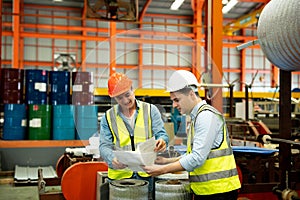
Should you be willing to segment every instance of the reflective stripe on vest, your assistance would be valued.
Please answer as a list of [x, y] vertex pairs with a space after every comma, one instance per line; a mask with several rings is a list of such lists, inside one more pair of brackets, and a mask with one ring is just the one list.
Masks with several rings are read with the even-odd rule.
[[217, 151], [211, 152], [209, 154], [207, 158], [208, 159], [216, 158], [219, 157], [233, 154], [233, 152], [231, 148], [225, 148], [227, 149], [222, 149]]
[[[117, 115], [117, 110], [118, 108], [117, 105], [112, 108], [106, 112], [107, 121], [113, 136], [113, 142], [117, 148], [128, 151], [131, 151], [131, 143], [130, 134], [126, 127], [125, 123], [119, 115]], [[151, 128], [152, 126], [150, 114], [150, 105], [151, 104], [139, 101], [140, 105], [141, 105], [138, 111], [134, 128], [134, 143], [136, 148], [139, 143], [143, 142], [152, 137], [152, 133]], [[119, 180], [117, 179], [130, 178], [134, 172], [128, 169], [116, 170], [109, 168], [108, 171], [108, 178]], [[148, 177], [149, 175], [143, 172], [138, 172], [139, 175], [143, 177]]]
[[206, 182], [211, 180], [215, 180], [221, 178], [225, 178], [233, 176], [238, 175], [237, 170], [235, 169], [232, 169], [228, 170], [219, 172], [215, 172], [213, 173], [200, 175], [194, 176], [190, 176], [190, 182], [204, 182], [204, 181]]
[[[223, 140], [221, 144], [218, 148], [211, 150], [204, 164], [192, 172], [189, 173], [189, 179], [191, 183], [191, 188], [195, 194], [200, 195], [209, 195], [227, 192], [240, 188], [240, 183], [232, 150], [230, 147], [230, 143], [227, 139], [227, 130], [224, 121], [223, 132]], [[193, 120], [190, 130], [188, 138], [188, 142], [187, 153], [191, 153], [192, 149], [192, 142], [194, 135], [194, 122]], [[208, 110], [220, 116], [224, 120], [221, 114], [214, 108], [206, 104], [199, 108], [197, 115], [204, 110]]]

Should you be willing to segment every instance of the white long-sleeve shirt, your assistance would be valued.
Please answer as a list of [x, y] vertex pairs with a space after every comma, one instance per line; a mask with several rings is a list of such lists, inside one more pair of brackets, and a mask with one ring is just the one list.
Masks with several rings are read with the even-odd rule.
[[217, 148], [222, 142], [223, 138], [223, 126], [225, 122], [224, 118], [208, 110], [204, 110], [197, 115], [198, 109], [203, 105], [207, 103], [204, 101], [199, 102], [193, 109], [191, 113], [190, 112], [191, 121], [194, 121], [194, 131], [193, 144], [192, 153], [188, 154], [184, 154], [179, 161], [184, 169], [189, 172], [201, 166], [205, 162], [208, 155], [211, 149]]

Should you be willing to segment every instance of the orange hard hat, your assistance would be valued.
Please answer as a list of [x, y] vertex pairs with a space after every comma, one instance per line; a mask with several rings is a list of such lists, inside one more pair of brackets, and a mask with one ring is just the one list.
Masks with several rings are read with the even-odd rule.
[[117, 73], [112, 74], [109, 79], [108, 82], [108, 93], [110, 97], [115, 97], [131, 89], [132, 84], [132, 80], [128, 78], [125, 74], [115, 72]]

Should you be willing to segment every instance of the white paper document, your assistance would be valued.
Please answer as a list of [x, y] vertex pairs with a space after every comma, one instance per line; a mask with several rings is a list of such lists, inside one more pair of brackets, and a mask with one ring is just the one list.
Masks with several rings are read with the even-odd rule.
[[155, 145], [155, 141], [154, 137], [144, 142], [139, 144], [137, 147], [136, 151], [113, 151], [115, 156], [118, 160], [120, 162], [128, 166], [128, 168], [134, 171], [143, 171], [141, 165], [153, 165], [157, 155], [154, 151]]

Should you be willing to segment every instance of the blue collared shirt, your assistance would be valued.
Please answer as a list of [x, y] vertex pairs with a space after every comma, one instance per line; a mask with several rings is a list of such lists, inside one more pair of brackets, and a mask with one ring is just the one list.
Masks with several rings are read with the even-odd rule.
[[[102, 157], [111, 169], [112, 167], [112, 161], [114, 157], [114, 155], [112, 151], [114, 146], [113, 141], [113, 137], [106, 119], [106, 113], [102, 118], [100, 124], [100, 145], [99, 147], [101, 159]], [[168, 144], [169, 140], [168, 135], [164, 127], [164, 123], [162, 120], [161, 115], [158, 109], [155, 105], [151, 104], [150, 117], [151, 115], [152, 125], [152, 135], [157, 139], [161, 138]], [[134, 131], [134, 130], [129, 124], [127, 120], [123, 114], [121, 113], [119, 109], [118, 110], [117, 115], [119, 115], [123, 120], [130, 134], [133, 135]], [[136, 111], [134, 115], [134, 122], [138, 114], [141, 104], [139, 100], [136, 100], [137, 107]]]
[[191, 121], [197, 120], [194, 122], [194, 130], [193, 146], [191, 154], [185, 154], [181, 157], [179, 161], [182, 166], [185, 170], [190, 172], [204, 164], [209, 153], [211, 149], [216, 148], [220, 145], [223, 139], [223, 128], [224, 120], [218, 115], [208, 110], [204, 110], [197, 115], [198, 110], [202, 105], [207, 103], [204, 101], [202, 101], [195, 106], [190, 114]]

